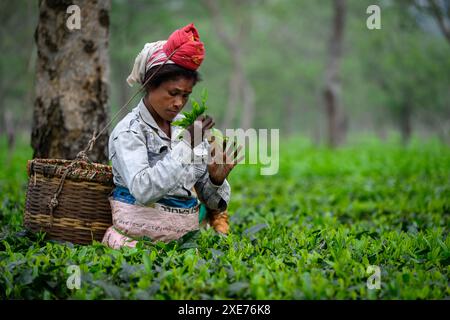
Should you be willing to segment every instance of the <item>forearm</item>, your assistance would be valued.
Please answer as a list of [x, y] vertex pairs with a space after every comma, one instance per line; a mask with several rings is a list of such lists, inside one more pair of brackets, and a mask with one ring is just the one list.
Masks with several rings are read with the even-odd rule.
[[227, 180], [223, 181], [222, 185], [215, 185], [211, 180], [207, 171], [205, 175], [195, 186], [198, 195], [201, 201], [205, 203], [208, 208], [216, 210], [224, 211], [227, 207], [230, 200], [231, 193], [231, 189], [229, 184]]

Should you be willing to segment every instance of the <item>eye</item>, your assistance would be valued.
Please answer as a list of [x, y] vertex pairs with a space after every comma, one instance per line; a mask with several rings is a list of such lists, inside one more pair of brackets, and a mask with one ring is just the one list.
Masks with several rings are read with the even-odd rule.
[[168, 93], [170, 94], [170, 95], [174, 97], [175, 96], [177, 95], [177, 92], [172, 92], [174, 91]]
[[188, 98], [190, 94], [185, 94], [184, 93], [183, 98], [187, 99]]

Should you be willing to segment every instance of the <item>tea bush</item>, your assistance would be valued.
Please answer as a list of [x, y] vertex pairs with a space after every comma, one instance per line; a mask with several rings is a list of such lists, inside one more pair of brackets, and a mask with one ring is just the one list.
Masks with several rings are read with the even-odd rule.
[[[13, 154], [7, 153], [5, 140], [1, 140], [0, 172], [0, 299], [326, 299], [448, 299], [450, 295], [448, 278], [450, 269], [450, 240], [448, 236], [450, 205], [450, 149], [436, 141], [414, 141], [404, 148], [395, 140], [384, 142], [367, 139], [336, 150], [313, 146], [298, 138], [282, 143], [280, 150], [280, 171], [274, 176], [262, 176], [257, 165], [240, 165], [231, 174], [232, 198], [229, 209], [232, 233], [224, 237], [209, 229], [203, 229], [171, 243], [139, 243], [137, 248], [109, 249], [99, 243], [83, 246], [44, 240], [44, 234], [32, 235], [22, 228], [26, 183], [26, 161], [32, 157], [31, 148], [25, 143], [19, 144]], [[68, 289], [69, 265], [79, 266], [81, 273], [81, 289]], [[380, 289], [369, 289], [367, 283], [373, 272], [367, 272], [369, 265], [378, 266], [380, 271]]]

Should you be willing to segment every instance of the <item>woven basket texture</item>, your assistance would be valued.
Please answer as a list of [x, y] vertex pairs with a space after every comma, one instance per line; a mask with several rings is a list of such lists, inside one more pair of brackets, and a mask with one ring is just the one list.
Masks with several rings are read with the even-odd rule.
[[[76, 160], [48, 159], [34, 159], [28, 161], [27, 170], [29, 179], [27, 188], [24, 218], [24, 226], [33, 232], [45, 231], [48, 239], [72, 242], [78, 244], [90, 244], [93, 240], [101, 241], [108, 227], [112, 226], [112, 215], [108, 198], [114, 186], [111, 166]], [[53, 208], [50, 204], [56, 196]]]

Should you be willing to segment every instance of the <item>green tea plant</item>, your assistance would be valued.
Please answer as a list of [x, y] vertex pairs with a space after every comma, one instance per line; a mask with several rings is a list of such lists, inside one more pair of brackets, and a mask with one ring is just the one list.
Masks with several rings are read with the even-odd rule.
[[[44, 234], [30, 234], [22, 226], [27, 181], [25, 161], [33, 155], [28, 143], [19, 144], [9, 162], [5, 152], [0, 152], [0, 283], [0, 299], [383, 299], [447, 299], [450, 295], [449, 279], [450, 271], [450, 183], [450, 148], [436, 141], [413, 141], [407, 148], [394, 141], [382, 142], [370, 140], [335, 150], [313, 146], [301, 139], [291, 139], [280, 144], [280, 170], [275, 176], [260, 176], [260, 166], [238, 165], [229, 180], [232, 190], [229, 208], [231, 232], [228, 236], [217, 234], [211, 229], [202, 229], [170, 243], [139, 242], [136, 248], [110, 249], [97, 242], [87, 246], [76, 245], [44, 239]], [[80, 289], [68, 289], [69, 266], [79, 266], [81, 273]], [[370, 289], [367, 284], [370, 277], [369, 266], [377, 266], [380, 270], [380, 289]], [[6, 139], [0, 140], [0, 150], [6, 150]]]
[[[179, 126], [185, 129], [192, 124], [193, 124], [196, 119], [201, 115], [205, 113], [208, 108], [206, 103], [208, 98], [208, 93], [206, 88], [203, 88], [201, 95], [201, 100], [199, 104], [195, 99], [191, 99], [192, 106], [192, 110], [189, 112], [186, 111], [182, 112], [183, 118], [172, 122], [172, 125]], [[228, 141], [228, 137], [223, 136], [219, 130], [212, 127], [211, 132], [214, 137], [224, 141]], [[182, 134], [180, 134], [179, 139], [182, 139]]]
[[192, 111], [188, 112], [182, 112], [182, 113], [185, 117], [181, 119], [176, 121], [173, 121], [172, 124], [173, 125], [179, 126], [185, 129], [186, 128], [190, 125], [201, 115], [208, 109], [206, 103], [208, 97], [208, 93], [206, 89], [203, 89], [201, 95], [201, 103], [199, 104], [195, 99], [191, 99], [192, 107]]

